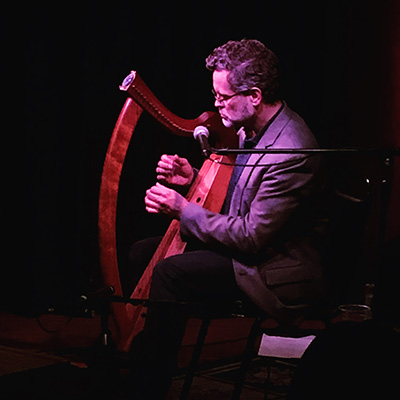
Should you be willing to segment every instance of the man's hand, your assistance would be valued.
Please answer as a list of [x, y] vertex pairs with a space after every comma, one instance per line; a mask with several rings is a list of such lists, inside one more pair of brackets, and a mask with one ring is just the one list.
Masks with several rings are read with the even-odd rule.
[[159, 183], [158, 183], [146, 191], [146, 195], [145, 200], [146, 210], [150, 213], [164, 214], [176, 219], [180, 219], [183, 210], [189, 202], [185, 198], [174, 190], [166, 187]]
[[169, 185], [186, 186], [190, 185], [192, 183], [194, 176], [194, 172], [192, 167], [189, 163], [187, 159], [179, 157], [178, 155], [162, 155], [160, 160], [156, 169], [157, 175], [157, 179], [161, 182], [165, 183]]

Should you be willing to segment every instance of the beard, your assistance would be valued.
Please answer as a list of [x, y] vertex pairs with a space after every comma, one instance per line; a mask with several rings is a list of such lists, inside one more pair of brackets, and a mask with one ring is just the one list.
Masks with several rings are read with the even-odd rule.
[[225, 118], [222, 118], [222, 122], [223, 124], [226, 128], [230, 128], [234, 127], [234, 123], [230, 120]]
[[229, 114], [233, 119], [227, 117], [227, 112], [225, 111], [221, 116], [223, 125], [228, 128], [234, 128], [237, 130], [244, 126], [248, 125], [254, 117], [256, 113], [256, 111], [254, 107], [247, 103], [242, 103], [240, 109], [236, 108], [231, 108]]

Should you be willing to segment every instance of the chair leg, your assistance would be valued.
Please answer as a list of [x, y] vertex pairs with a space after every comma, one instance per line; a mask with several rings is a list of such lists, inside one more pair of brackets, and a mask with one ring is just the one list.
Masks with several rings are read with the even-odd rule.
[[245, 380], [247, 371], [248, 371], [254, 356], [254, 348], [258, 335], [260, 331], [261, 325], [264, 319], [262, 318], [256, 318], [251, 328], [247, 341], [241, 364], [238, 372], [238, 376], [236, 380], [234, 389], [232, 397], [232, 400], [239, 400], [241, 395]]
[[271, 367], [269, 364], [267, 367], [267, 376], [265, 381], [265, 385], [264, 396], [263, 400], [267, 400], [269, 392], [270, 387], [271, 371]]
[[187, 371], [182, 389], [180, 395], [179, 400], [186, 400], [188, 396], [191, 385], [197, 368], [198, 363], [205, 340], [207, 335], [210, 322], [210, 318], [204, 318], [202, 321], [197, 338], [193, 351], [192, 357]]

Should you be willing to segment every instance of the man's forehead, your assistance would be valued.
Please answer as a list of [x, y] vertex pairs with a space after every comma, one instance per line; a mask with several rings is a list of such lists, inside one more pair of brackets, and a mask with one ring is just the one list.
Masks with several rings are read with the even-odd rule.
[[227, 90], [231, 89], [227, 79], [229, 72], [228, 70], [215, 70], [213, 73], [213, 85], [215, 89], [218, 88]]

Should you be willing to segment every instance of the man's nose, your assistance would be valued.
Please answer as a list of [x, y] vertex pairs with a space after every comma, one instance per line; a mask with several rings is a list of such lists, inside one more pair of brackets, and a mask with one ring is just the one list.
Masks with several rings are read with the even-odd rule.
[[220, 100], [216, 99], [215, 100], [214, 105], [215, 107], [220, 109], [221, 108], [223, 107], [223, 104]]

